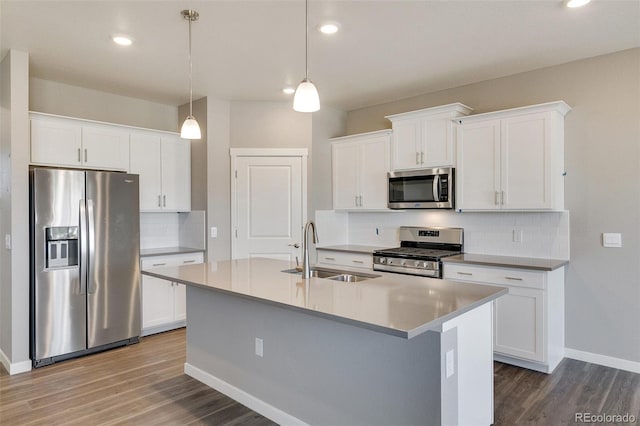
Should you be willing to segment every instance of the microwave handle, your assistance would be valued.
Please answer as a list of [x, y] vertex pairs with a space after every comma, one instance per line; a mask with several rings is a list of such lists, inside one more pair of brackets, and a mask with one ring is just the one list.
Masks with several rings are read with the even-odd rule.
[[435, 202], [439, 202], [440, 198], [440, 177], [439, 175], [435, 175], [434, 174], [432, 191], [434, 199]]

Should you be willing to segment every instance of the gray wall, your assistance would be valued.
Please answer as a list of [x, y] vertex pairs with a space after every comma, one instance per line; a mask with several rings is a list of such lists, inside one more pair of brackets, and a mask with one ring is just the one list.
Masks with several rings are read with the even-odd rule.
[[28, 100], [29, 88], [29, 58], [27, 53], [10, 50], [0, 64], [0, 93], [2, 130], [0, 148], [0, 235], [4, 241], [5, 236], [11, 236], [11, 250], [7, 249], [3, 243], [0, 249], [0, 350], [11, 364], [24, 363], [18, 368], [23, 368], [25, 363], [29, 365], [29, 239], [29, 186], [28, 182], [29, 142]]
[[221, 260], [230, 259], [231, 255], [230, 182], [230, 159], [229, 155], [230, 141], [230, 102], [219, 100], [207, 97], [207, 120], [208, 124], [207, 141], [207, 221], [209, 227], [214, 226], [218, 228], [218, 238], [212, 239], [207, 228], [208, 260]]
[[332, 210], [332, 203], [331, 150], [329, 140], [330, 138], [345, 135], [347, 113], [342, 111], [325, 107], [323, 107], [317, 112], [313, 113], [312, 120], [312, 137], [313, 141], [311, 153], [313, 160], [310, 168], [313, 179], [313, 185], [309, 197], [310, 206], [308, 218], [315, 218], [315, 210]]
[[156, 103], [140, 99], [122, 96], [47, 80], [32, 78], [28, 81], [30, 85], [29, 110], [41, 112], [134, 126], [175, 132], [179, 131], [178, 124], [178, 107]]
[[[471, 106], [478, 113], [564, 99], [573, 109], [565, 119], [565, 166], [568, 174], [565, 182], [565, 207], [571, 214], [571, 262], [567, 268], [565, 289], [566, 319], [566, 347], [583, 351], [640, 362], [640, 322], [638, 318], [638, 303], [640, 296], [640, 181], [640, 48], [629, 50], [428, 94], [349, 112], [346, 123], [350, 134], [387, 128], [391, 125], [383, 116], [458, 101]], [[618, 249], [601, 247], [602, 232], [620, 232], [623, 236], [623, 247]]]

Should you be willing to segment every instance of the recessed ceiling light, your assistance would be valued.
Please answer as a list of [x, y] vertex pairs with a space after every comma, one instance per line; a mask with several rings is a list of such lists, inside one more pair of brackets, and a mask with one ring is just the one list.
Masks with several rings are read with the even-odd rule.
[[568, 0], [566, 4], [567, 7], [571, 8], [575, 8], [583, 6], [590, 2], [590, 0]]
[[122, 34], [112, 35], [112, 40], [117, 44], [123, 46], [129, 46], [133, 43], [133, 39], [130, 37]]
[[339, 24], [334, 22], [330, 22], [322, 24], [318, 27], [318, 30], [324, 34], [334, 34], [338, 32], [340, 28]]
[[283, 92], [284, 93], [288, 95], [295, 93], [295, 89], [291, 87], [287, 87], [282, 90]]

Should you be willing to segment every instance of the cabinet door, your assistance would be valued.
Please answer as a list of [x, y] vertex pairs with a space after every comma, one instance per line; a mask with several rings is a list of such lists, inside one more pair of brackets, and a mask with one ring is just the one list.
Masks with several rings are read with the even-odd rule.
[[494, 306], [494, 351], [503, 354], [540, 362], [546, 362], [544, 342], [544, 310], [543, 291], [534, 289], [509, 287], [509, 293], [497, 299]]
[[157, 278], [144, 275], [142, 277], [142, 323], [143, 329], [166, 324], [174, 321], [174, 288], [171, 282]]
[[413, 169], [421, 167], [421, 154], [422, 149], [421, 136], [421, 120], [417, 119], [407, 119], [393, 122], [392, 165], [393, 170]]
[[360, 162], [359, 183], [360, 207], [367, 209], [387, 209], [387, 174], [389, 170], [389, 138], [386, 136], [379, 136], [361, 143], [360, 148]]
[[353, 209], [358, 207], [358, 173], [359, 149], [357, 143], [337, 143], [332, 145], [332, 173], [333, 209]]
[[83, 163], [84, 167], [111, 170], [118, 170], [127, 171], [129, 167], [129, 132], [124, 130], [115, 128], [109, 126], [95, 125], [97, 126], [84, 125], [82, 129]]
[[174, 283], [173, 282], [174, 300], [174, 320], [177, 321], [186, 320], [186, 287], [184, 284]]
[[502, 120], [501, 157], [502, 208], [523, 210], [530, 209], [552, 209], [551, 182], [551, 136], [550, 113], [539, 113], [519, 116]]
[[444, 119], [422, 120], [422, 138], [421, 167], [431, 167], [454, 166], [455, 161], [454, 154], [452, 133], [453, 124], [450, 118]]
[[472, 123], [459, 125], [457, 129], [457, 141], [456, 210], [493, 210], [500, 209], [499, 193], [500, 189], [500, 119], [482, 122]]
[[140, 211], [157, 211], [162, 210], [161, 201], [162, 201], [161, 174], [161, 143], [159, 135], [150, 133], [132, 133], [130, 147], [130, 173], [139, 174], [140, 198]]
[[61, 165], [79, 167], [82, 165], [81, 153], [81, 142], [82, 134], [80, 125], [69, 120], [58, 119], [31, 119], [31, 162], [36, 164], [55, 165]]
[[162, 191], [162, 206], [165, 210], [186, 212], [191, 210], [191, 172], [190, 141], [182, 139], [177, 136], [161, 136], [161, 155]]

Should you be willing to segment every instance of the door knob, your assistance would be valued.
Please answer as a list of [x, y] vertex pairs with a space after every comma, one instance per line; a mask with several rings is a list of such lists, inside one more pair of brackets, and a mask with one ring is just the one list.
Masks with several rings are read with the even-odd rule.
[[300, 247], [301, 246], [297, 243], [291, 243], [293, 244], [289, 244], [287, 245], [295, 248], [296, 248], [296, 249]]

